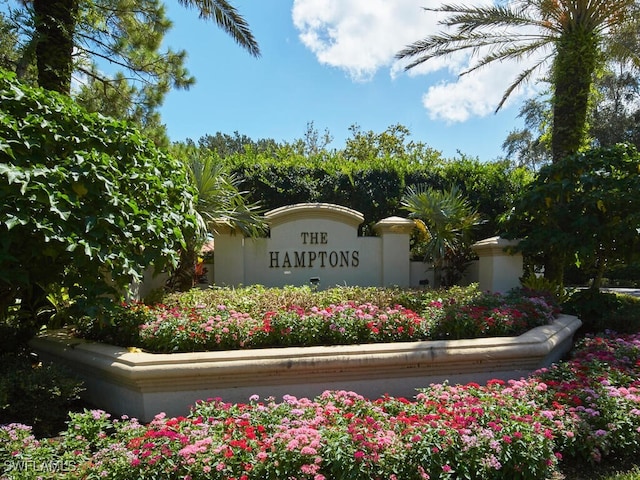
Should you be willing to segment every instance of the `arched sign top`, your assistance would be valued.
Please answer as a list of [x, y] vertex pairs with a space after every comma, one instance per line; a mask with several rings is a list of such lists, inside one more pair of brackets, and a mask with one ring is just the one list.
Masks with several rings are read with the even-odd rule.
[[320, 218], [343, 223], [356, 229], [364, 220], [364, 216], [359, 212], [343, 206], [326, 203], [300, 203], [278, 208], [265, 213], [264, 217], [271, 228], [282, 224], [287, 223], [301, 219]]

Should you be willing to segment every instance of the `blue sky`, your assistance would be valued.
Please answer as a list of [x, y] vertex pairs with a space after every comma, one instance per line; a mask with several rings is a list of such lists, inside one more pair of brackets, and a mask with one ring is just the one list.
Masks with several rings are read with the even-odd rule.
[[188, 51], [187, 67], [198, 83], [187, 91], [171, 91], [161, 111], [171, 140], [197, 139], [206, 134], [239, 132], [255, 139], [272, 138], [278, 141], [292, 141], [303, 136], [309, 121], [322, 133], [327, 128], [334, 138], [331, 148], [342, 148], [350, 135], [349, 126], [357, 124], [365, 131], [383, 132], [389, 125], [400, 124], [410, 128], [412, 140], [421, 141], [450, 157], [459, 152], [486, 160], [492, 160], [502, 155], [501, 145], [511, 129], [523, 126], [518, 114], [522, 100], [534, 90], [518, 91], [511, 102], [497, 114], [493, 113], [510, 79], [525, 67], [521, 65], [501, 65], [459, 79], [457, 74], [470, 62], [465, 56], [430, 63], [425, 67], [407, 74], [393, 58], [394, 53], [409, 43], [439, 30], [434, 16], [420, 8], [426, 4], [433, 7], [438, 0], [235, 0], [234, 4], [247, 21], [260, 45], [262, 57], [253, 58], [212, 23], [199, 20], [196, 11], [179, 6], [176, 1], [168, 2], [168, 16], [175, 24], [166, 40], [167, 46]]

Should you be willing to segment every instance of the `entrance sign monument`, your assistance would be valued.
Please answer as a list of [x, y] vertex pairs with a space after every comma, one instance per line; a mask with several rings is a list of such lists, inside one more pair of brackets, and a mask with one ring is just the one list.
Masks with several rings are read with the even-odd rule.
[[375, 224], [374, 230], [379, 236], [367, 237], [358, 235], [358, 228], [364, 219], [361, 213], [345, 207], [323, 203], [304, 203], [279, 208], [266, 213], [265, 217], [269, 225], [269, 238], [243, 238], [226, 225], [220, 224], [216, 227], [214, 276], [216, 285], [240, 285], [259, 284], [275, 287], [290, 285], [318, 284], [324, 287], [339, 285], [380, 286], [410, 286], [410, 234], [415, 225], [411, 220], [395, 217], [387, 218]]
[[[395, 216], [382, 219], [372, 227], [377, 236], [360, 236], [357, 231], [365, 219], [361, 213], [343, 206], [324, 203], [303, 203], [283, 207], [267, 212], [265, 218], [269, 226], [269, 236], [265, 238], [245, 238], [223, 222], [216, 225], [214, 277], [215, 285], [230, 286], [259, 284], [269, 287], [280, 287], [288, 285], [312, 285], [323, 288], [339, 285], [387, 287], [418, 287], [431, 273], [425, 271], [426, 263], [410, 261], [410, 236], [415, 224], [412, 220]], [[505, 249], [518, 243], [494, 237], [479, 242], [472, 246], [480, 258], [478, 268], [472, 269], [465, 282], [478, 282], [482, 290], [504, 292], [519, 285], [519, 279], [523, 274], [521, 253], [507, 253]]]

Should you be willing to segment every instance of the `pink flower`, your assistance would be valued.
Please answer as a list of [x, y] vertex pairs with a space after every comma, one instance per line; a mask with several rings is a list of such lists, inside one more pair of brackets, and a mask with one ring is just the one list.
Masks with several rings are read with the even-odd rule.
[[318, 472], [317, 471], [319, 467], [317, 465], [309, 464], [305, 464], [300, 467], [300, 469], [304, 474], [309, 475], [313, 475]]

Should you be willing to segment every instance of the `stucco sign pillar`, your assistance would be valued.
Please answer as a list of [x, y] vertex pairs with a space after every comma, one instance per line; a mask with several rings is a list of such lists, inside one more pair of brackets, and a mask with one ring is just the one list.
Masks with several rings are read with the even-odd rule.
[[374, 225], [374, 231], [381, 237], [382, 243], [382, 252], [381, 256], [382, 270], [382, 286], [386, 287], [391, 286], [410, 287], [410, 235], [415, 225], [412, 220], [394, 216], [383, 219]]
[[503, 293], [520, 285], [520, 279], [523, 275], [523, 261], [522, 254], [518, 252], [514, 253], [508, 252], [508, 248], [518, 246], [519, 240], [508, 240], [497, 236], [482, 240], [476, 243], [471, 247], [479, 258], [479, 286], [482, 291], [490, 291]]

